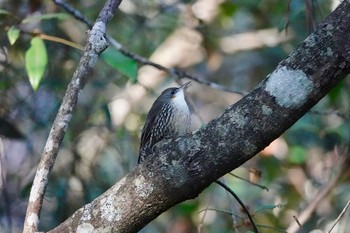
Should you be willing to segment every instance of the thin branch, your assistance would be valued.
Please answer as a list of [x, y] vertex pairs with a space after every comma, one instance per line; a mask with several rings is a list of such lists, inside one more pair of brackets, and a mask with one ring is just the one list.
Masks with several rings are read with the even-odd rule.
[[57, 5], [61, 7], [73, 16], [73, 17], [87, 25], [90, 29], [93, 27], [93, 22], [91, 21], [87, 18], [79, 11], [77, 10], [73, 7], [64, 1], [60, 0], [53, 0], [53, 2]]
[[220, 181], [218, 180], [216, 180], [215, 183], [216, 183], [222, 187], [232, 195], [237, 201], [241, 206], [245, 212], [251, 223], [253, 227], [255, 232], [257, 233], [259, 232], [256, 225], [255, 224], [253, 219], [248, 210], [244, 204], [236, 194], [226, 185]]
[[210, 210], [209, 206], [213, 196], [213, 193], [211, 193], [209, 201], [206, 208], [203, 210], [199, 211], [199, 213], [203, 212], [204, 210], [204, 213], [199, 224], [197, 228], [198, 233], [201, 233], [202, 231], [202, 226], [204, 225], [203, 223], [206, 216], [208, 210]]
[[[127, 49], [121, 44], [110, 36], [108, 34], [106, 37], [111, 45], [123, 54], [128, 57], [136, 61], [140, 64], [144, 65], [148, 65], [165, 72], [169, 74], [177, 77], [177, 79], [187, 78], [197, 82], [201, 84], [221, 91], [233, 93], [241, 95], [245, 95], [248, 93], [237, 89], [233, 90], [224, 86], [201, 78], [193, 75], [191, 75], [184, 71], [180, 69], [174, 68], [168, 68], [157, 63], [153, 62], [146, 58], [132, 52]], [[65, 10], [72, 15], [78, 20], [86, 24], [90, 29], [92, 24], [83, 14], [70, 5], [65, 2], [61, 0], [53, 0], [55, 4], [62, 7]]]
[[247, 182], [251, 184], [267, 191], [269, 191], [269, 190], [266, 186], [260, 185], [256, 183], [252, 182], [249, 180], [242, 177], [236, 175], [231, 172], [229, 173], [228, 174], [236, 178]]
[[314, 28], [315, 23], [314, 16], [314, 10], [312, 2], [309, 1], [311, 0], [303, 0], [305, 1], [306, 15], [307, 24], [309, 33], [311, 33]]
[[32, 36], [32, 37], [36, 37], [40, 38], [44, 40], [50, 41], [62, 44], [69, 46], [73, 48], [75, 48], [82, 51], [84, 50], [84, 47], [78, 44], [68, 40], [58, 37], [45, 34], [41, 32], [27, 31], [20, 29], [21, 32]]
[[[341, 169], [336, 176], [332, 177], [332, 178], [317, 194], [308, 205], [298, 216], [297, 221], [294, 222], [288, 227], [287, 232], [291, 233], [296, 232], [301, 228], [303, 224], [307, 221], [318, 206], [324, 199], [326, 197], [327, 197], [341, 178], [348, 177], [350, 173], [349, 170], [348, 163], [347, 159], [342, 163], [343, 165]], [[293, 216], [295, 220], [297, 218]]]
[[232, 212], [227, 211], [218, 209], [210, 208], [206, 208], [204, 209], [199, 211], [198, 213], [204, 212], [207, 211], [213, 211], [223, 213], [229, 215], [234, 215], [243, 219], [243, 217], [239, 215]]
[[84, 53], [68, 87], [56, 117], [45, 145], [37, 171], [35, 176], [30, 194], [23, 231], [25, 233], [30, 233], [38, 231], [39, 218], [45, 192], [48, 182], [48, 178], [54, 164], [59, 148], [72, 117], [73, 110], [77, 103], [79, 94], [83, 88], [96, 63], [97, 63], [99, 54], [103, 52], [107, 48], [108, 44], [105, 38], [106, 28], [106, 24], [110, 21], [121, 2], [121, 0], [108, 0], [101, 11], [95, 24], [89, 33], [88, 41]]
[[260, 227], [260, 228], [264, 228], [273, 230], [279, 232], [286, 233], [288, 232], [283, 229], [278, 228], [270, 226], [258, 224], [256, 225]]
[[[231, 212], [223, 210], [212, 208], [206, 208], [204, 209], [199, 211], [198, 213], [199, 213], [207, 211], [213, 211], [229, 215], [235, 215], [236, 217], [243, 218], [243, 217], [237, 214], [235, 214]], [[279, 232], [287, 233], [288, 232], [283, 229], [280, 229], [276, 227], [259, 224], [256, 224], [257, 227], [269, 229]]]
[[288, 0], [287, 5], [287, 7], [285, 19], [285, 24], [284, 26], [286, 36], [288, 34], [288, 30], [290, 21], [289, 18], [290, 14], [290, 10], [291, 0]]
[[[232, 219], [232, 226], [233, 226], [235, 231], [238, 232], [239, 232], [237, 219], [235, 215], [233, 214], [232, 215], [231, 217]], [[233, 213], [234, 213], [235, 207], [234, 209], [234, 205], [232, 201], [230, 201], [230, 193], [226, 191], [227, 196], [229, 203], [229, 207], [231, 211]], [[224, 176], [222, 179], [223, 180], [222, 183], [224, 183], [226, 186], [226, 180]]]
[[178, 79], [185, 78], [195, 81], [199, 83], [221, 91], [233, 93], [241, 95], [245, 95], [248, 93], [237, 89], [233, 90], [231, 89], [216, 83], [191, 75], [184, 71], [180, 69], [174, 68], [168, 68], [157, 63], [153, 62], [146, 58], [132, 52], [128, 50], [122, 45], [111, 37], [107, 35], [107, 39], [109, 40], [110, 44], [126, 56], [131, 58], [132, 59], [143, 65], [148, 65], [158, 69], [167, 73], [170, 75], [176, 76]]
[[81, 50], [85, 49], [80, 45], [71, 41], [69, 41], [65, 39], [53, 36], [48, 35], [43, 33], [35, 33], [38, 37], [44, 40], [52, 41], [54, 42], [63, 44], [80, 50]]
[[333, 229], [343, 216], [348, 208], [350, 204], [350, 199], [345, 206], [342, 211], [337, 218], [331, 228], [328, 232], [328, 233], [332, 233], [331, 232]]
[[299, 227], [301, 230], [302, 228], [302, 226], [300, 222], [296, 216], [294, 215], [292, 216], [295, 222]]

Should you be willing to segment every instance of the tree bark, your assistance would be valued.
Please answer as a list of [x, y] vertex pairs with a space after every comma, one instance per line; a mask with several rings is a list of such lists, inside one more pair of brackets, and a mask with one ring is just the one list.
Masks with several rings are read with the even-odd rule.
[[350, 70], [350, 1], [342, 1], [338, 8], [319, 25], [313, 34], [306, 38], [290, 56], [281, 62], [276, 69], [249, 94], [233, 105], [226, 109], [222, 115], [209, 123], [204, 127], [185, 136], [160, 142], [155, 147], [152, 155], [103, 194], [90, 203], [81, 208], [62, 224], [50, 232], [136, 232], [167, 209], [183, 201], [194, 198], [214, 181], [246, 162], [263, 149], [290, 127], [324, 96], [327, 92], [347, 75]]
[[88, 41], [85, 47], [83, 55], [76, 70], [73, 75], [73, 77], [67, 88], [64, 98], [57, 114], [46, 142], [32, 185], [27, 209], [24, 224], [23, 233], [32, 233], [38, 230], [40, 212], [42, 207], [44, 196], [48, 182], [49, 175], [54, 165], [60, 146], [72, 117], [73, 110], [77, 103], [79, 94], [83, 88], [94, 67], [98, 60], [98, 56], [107, 48], [108, 44], [105, 38], [106, 30], [106, 26], [121, 3], [121, 0], [108, 0], [101, 11], [94, 25], [88, 34]]

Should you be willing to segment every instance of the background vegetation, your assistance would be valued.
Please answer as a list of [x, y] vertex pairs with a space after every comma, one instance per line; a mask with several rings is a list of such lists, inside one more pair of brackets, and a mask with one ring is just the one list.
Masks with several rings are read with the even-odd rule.
[[[188, 92], [188, 99], [193, 109], [193, 130], [219, 115], [224, 108], [241, 98], [243, 93], [249, 92], [261, 80], [307, 36], [314, 26], [330, 13], [337, 1], [318, 0], [292, 1], [258, 0], [219, 1], [209, 0], [185, 1], [169, 0], [125, 0], [108, 28], [109, 34], [128, 50], [170, 68], [180, 68], [193, 76], [205, 81], [219, 84], [239, 94], [209, 87], [193, 80]], [[81, 56], [81, 47], [85, 44], [87, 25], [76, 19], [53, 1], [14, 1], [2, 0], [0, 4], [0, 79], [0, 156], [1, 170], [0, 232], [20, 232], [23, 225], [25, 210], [31, 184], [43, 147], [64, 92]], [[146, 115], [153, 101], [162, 90], [181, 81], [179, 76], [162, 72], [157, 69], [134, 61], [111, 47], [105, 51], [82, 93], [50, 179], [41, 216], [41, 230], [49, 230], [56, 226], [84, 204], [90, 202], [136, 166], [140, 133]], [[350, 112], [349, 80], [345, 79], [307, 115], [257, 156], [242, 167], [225, 176], [224, 182], [237, 193], [248, 207], [262, 232], [284, 232], [293, 223], [308, 209], [312, 210], [303, 227], [302, 232], [322, 232], [328, 230], [349, 200], [348, 165], [350, 134], [349, 116]], [[223, 189], [214, 184], [194, 200], [185, 202], [175, 207], [144, 228], [141, 232], [245, 232], [249, 229], [249, 223], [239, 206]], [[70, 1], [73, 7], [83, 13], [86, 18], [94, 20], [104, 3], [100, 1]], [[348, 213], [337, 227], [339, 232], [345, 232], [350, 226]], [[237, 175], [250, 181], [242, 181]], [[264, 185], [259, 187], [250, 182]]]

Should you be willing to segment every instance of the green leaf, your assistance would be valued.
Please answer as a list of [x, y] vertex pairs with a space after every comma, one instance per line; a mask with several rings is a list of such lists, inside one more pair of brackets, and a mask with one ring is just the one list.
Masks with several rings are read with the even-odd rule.
[[291, 163], [298, 164], [303, 164], [305, 162], [306, 158], [306, 152], [305, 148], [299, 146], [295, 146], [293, 147], [292, 147], [288, 158]]
[[330, 104], [334, 104], [338, 101], [339, 101], [340, 96], [341, 92], [341, 91], [345, 86], [345, 81], [343, 80], [341, 81], [333, 88], [329, 91], [328, 96], [330, 100]]
[[30, 16], [31, 17], [26, 18], [21, 22], [24, 23], [31, 23], [29, 22], [40, 20], [38, 21], [45, 20], [53, 19], [64, 20], [70, 18], [70, 15], [65, 13], [49, 13], [51, 14], [46, 14]]
[[7, 33], [8, 38], [11, 45], [13, 45], [15, 43], [19, 36], [20, 32], [20, 31], [17, 27], [13, 26], [11, 26]]
[[225, 16], [228, 17], [232, 17], [234, 15], [238, 8], [236, 4], [232, 2], [225, 2], [220, 5], [220, 13]]
[[39, 85], [44, 73], [47, 63], [47, 53], [45, 45], [42, 39], [35, 37], [31, 40], [31, 44], [30, 48], [26, 51], [25, 58], [25, 62], [26, 70], [28, 74], [30, 83], [35, 91], [36, 91]]
[[281, 172], [281, 161], [274, 156], [269, 156], [267, 157], [265, 156], [264, 155], [260, 161], [259, 167], [260, 166], [265, 168], [264, 177], [266, 180], [270, 182], [275, 180], [276, 176], [278, 176]]
[[128, 57], [127, 57], [118, 51], [110, 48], [108, 48], [103, 52], [101, 56], [103, 60], [117, 70], [128, 77], [131, 82], [134, 83], [137, 81], [137, 65], [136, 61]]

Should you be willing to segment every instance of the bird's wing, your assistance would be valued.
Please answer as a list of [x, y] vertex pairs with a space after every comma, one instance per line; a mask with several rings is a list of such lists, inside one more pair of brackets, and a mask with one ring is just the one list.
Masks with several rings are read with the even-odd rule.
[[147, 116], [146, 121], [143, 128], [141, 138], [140, 149], [144, 147], [148, 141], [149, 143], [151, 139], [151, 132], [153, 131], [154, 127], [157, 123], [159, 114], [158, 114], [161, 110], [163, 105], [156, 102], [152, 105], [152, 106]]

